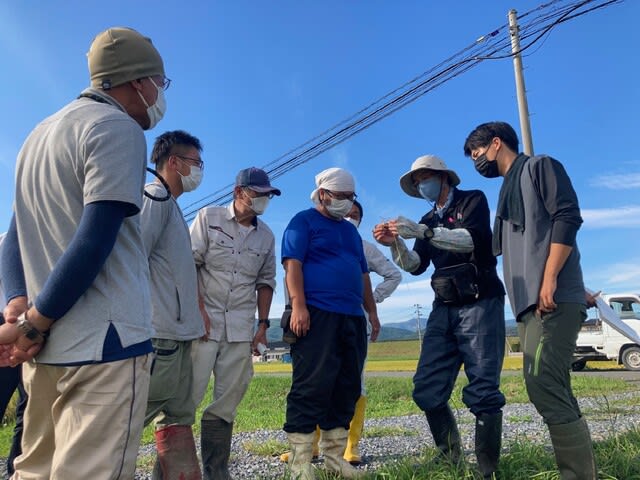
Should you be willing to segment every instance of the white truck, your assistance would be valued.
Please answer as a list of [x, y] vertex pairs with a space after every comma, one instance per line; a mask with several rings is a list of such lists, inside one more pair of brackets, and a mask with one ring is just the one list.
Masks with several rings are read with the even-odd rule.
[[640, 371], [640, 295], [631, 293], [617, 293], [615, 294], [600, 294], [597, 308], [590, 309], [590, 313], [597, 312], [595, 317], [591, 317], [584, 322], [578, 336], [572, 367], [573, 371], [583, 370], [587, 361], [608, 360], [614, 360], [623, 365], [627, 370]]

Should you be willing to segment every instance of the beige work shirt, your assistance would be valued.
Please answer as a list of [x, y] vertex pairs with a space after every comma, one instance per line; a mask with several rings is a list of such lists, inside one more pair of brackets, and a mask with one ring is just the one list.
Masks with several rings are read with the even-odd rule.
[[199, 287], [204, 299], [206, 309], [211, 321], [210, 339], [219, 341], [225, 331], [228, 342], [249, 342], [253, 340], [258, 288], [266, 286], [275, 290], [275, 241], [273, 233], [265, 223], [258, 218], [248, 232], [242, 232], [242, 226], [237, 223], [233, 202], [226, 207], [208, 207], [200, 210], [190, 229], [193, 255], [197, 267]]

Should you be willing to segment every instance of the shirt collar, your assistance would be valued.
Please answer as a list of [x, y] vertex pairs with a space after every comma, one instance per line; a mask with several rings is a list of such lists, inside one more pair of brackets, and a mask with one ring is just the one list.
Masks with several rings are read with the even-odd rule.
[[[237, 221], [234, 206], [234, 201], [231, 201], [229, 205], [227, 206], [226, 219], [230, 221], [232, 220]], [[256, 229], [258, 225], [258, 219], [256, 215], [252, 220], [252, 224]]]
[[96, 96], [101, 98], [107, 103], [114, 106], [123, 112], [127, 113], [125, 109], [116, 99], [112, 97], [102, 90], [90, 87], [80, 92], [83, 94], [87, 94]]

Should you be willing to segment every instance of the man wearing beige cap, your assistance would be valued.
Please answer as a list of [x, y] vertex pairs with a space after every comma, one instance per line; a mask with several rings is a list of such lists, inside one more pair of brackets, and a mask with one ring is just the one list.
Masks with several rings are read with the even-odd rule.
[[129, 28], [111, 28], [95, 37], [87, 56], [92, 86], [81, 93], [79, 97], [36, 126], [23, 145], [17, 160], [14, 212], [1, 261], [8, 303], [3, 313], [7, 322], [2, 328], [13, 335], [0, 346], [0, 363], [23, 363], [24, 384], [30, 397], [25, 414], [23, 454], [16, 459], [14, 479], [133, 479], [147, 398], [151, 360], [151, 335], [148, 266], [141, 237], [139, 221], [146, 162], [146, 143], [143, 131], [154, 127], [164, 114], [164, 89], [168, 86], [162, 59], [149, 39]]
[[[497, 471], [501, 445], [502, 414], [505, 398], [500, 389], [500, 375], [503, 361], [505, 340], [504, 307], [504, 288], [496, 272], [496, 260], [492, 253], [488, 201], [480, 190], [461, 190], [456, 187], [461, 182], [455, 171], [449, 169], [441, 159], [433, 155], [424, 155], [415, 160], [410, 170], [401, 177], [400, 186], [407, 195], [428, 201], [432, 206], [418, 224], [403, 217], [375, 226], [373, 235], [379, 243], [390, 246], [394, 261], [404, 270], [414, 275], [423, 274], [432, 262], [435, 270], [430, 279], [435, 298], [428, 320], [414, 382], [413, 400], [424, 411], [441, 459], [456, 463], [463, 458], [462, 444], [454, 415], [448, 403], [462, 364], [469, 383], [463, 389], [462, 400], [476, 418], [475, 449], [479, 469], [484, 479], [493, 479]], [[402, 238], [416, 238], [412, 251], [408, 250]]]
[[[201, 403], [212, 373], [214, 377], [213, 400], [203, 411], [201, 423], [201, 448], [203, 467], [203, 477], [207, 480], [226, 480], [230, 478], [228, 466], [234, 421], [238, 405], [245, 394], [253, 374], [251, 352], [258, 355], [267, 344], [266, 330], [269, 326], [269, 315], [275, 284], [275, 238], [269, 227], [258, 217], [264, 213], [271, 198], [282, 193], [272, 185], [266, 172], [258, 168], [252, 167], [240, 171], [237, 176], [232, 201], [228, 206], [202, 208], [191, 227], [192, 251], [196, 266], [200, 291], [200, 305], [206, 332], [204, 338], [192, 346], [193, 372], [193, 396], [196, 406]], [[256, 308], [258, 315], [257, 329], [255, 319]]]

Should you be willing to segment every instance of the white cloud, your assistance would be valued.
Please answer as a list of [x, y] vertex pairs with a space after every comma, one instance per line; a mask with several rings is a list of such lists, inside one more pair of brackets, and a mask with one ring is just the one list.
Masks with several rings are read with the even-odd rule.
[[614, 264], [600, 266], [594, 271], [585, 272], [585, 281], [586, 287], [607, 292], [633, 291], [637, 291], [640, 284], [640, 257], [631, 258], [623, 262], [613, 263]]
[[591, 186], [606, 188], [608, 189], [621, 190], [636, 189], [640, 188], [640, 173], [625, 173], [623, 174], [613, 174], [603, 175], [590, 181]]
[[609, 228], [613, 227], [618, 228], [635, 228], [640, 227], [640, 205], [629, 205], [615, 208], [591, 209], [582, 209], [581, 214], [584, 220], [584, 226], [590, 228]]

